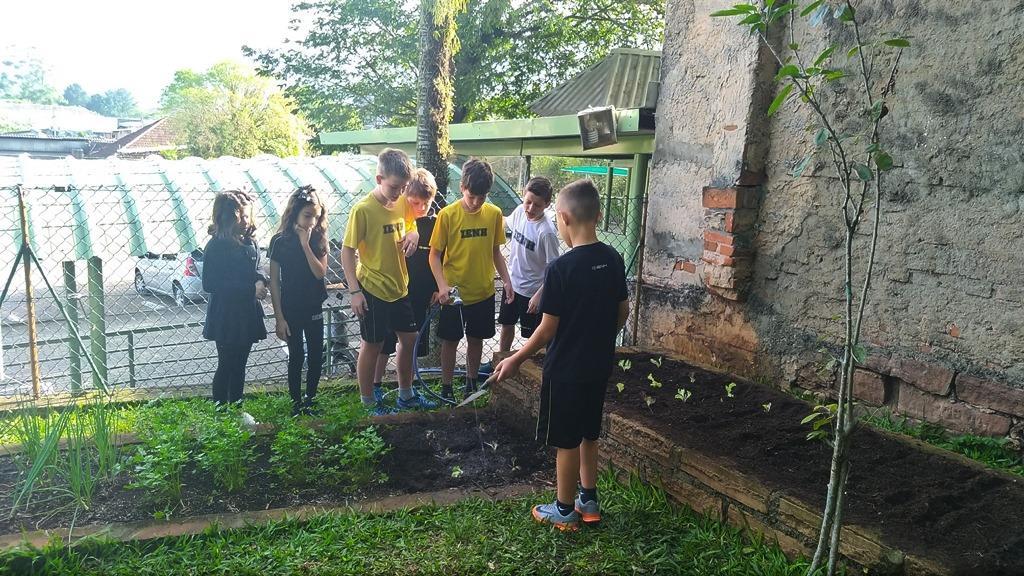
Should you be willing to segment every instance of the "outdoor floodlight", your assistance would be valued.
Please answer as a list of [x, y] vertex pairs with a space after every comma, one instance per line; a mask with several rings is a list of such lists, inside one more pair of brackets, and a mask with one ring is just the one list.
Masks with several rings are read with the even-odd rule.
[[581, 137], [582, 147], [585, 150], [607, 146], [617, 143], [615, 115], [613, 105], [604, 107], [589, 108], [578, 113], [579, 128]]

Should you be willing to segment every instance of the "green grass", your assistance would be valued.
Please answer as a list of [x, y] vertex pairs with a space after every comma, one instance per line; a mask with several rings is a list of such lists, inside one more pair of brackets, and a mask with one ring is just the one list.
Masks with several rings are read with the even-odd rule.
[[0, 555], [0, 569], [27, 574], [147, 575], [174, 574], [276, 575], [293, 574], [679, 574], [699, 576], [802, 576], [807, 569], [804, 561], [790, 562], [776, 547], [745, 538], [739, 531], [668, 502], [664, 493], [634, 479], [622, 485], [606, 474], [600, 484], [605, 520], [600, 528], [586, 528], [576, 533], [563, 533], [534, 523], [528, 514], [532, 505], [552, 497], [551, 493], [494, 503], [471, 499], [448, 507], [426, 507], [378, 515], [352, 513], [321, 515], [304, 524], [287, 520], [236, 531], [211, 530], [202, 535], [123, 544], [94, 541], [69, 550], [58, 542], [43, 550], [29, 550]]
[[951, 434], [939, 426], [930, 423], [912, 424], [905, 418], [899, 417], [886, 410], [881, 410], [864, 416], [863, 420], [876, 427], [916, 438], [933, 445], [965, 456], [982, 463], [991, 468], [1019, 475], [1024, 476], [1024, 458], [1008, 446], [1008, 439], [976, 436], [968, 434], [960, 435]]

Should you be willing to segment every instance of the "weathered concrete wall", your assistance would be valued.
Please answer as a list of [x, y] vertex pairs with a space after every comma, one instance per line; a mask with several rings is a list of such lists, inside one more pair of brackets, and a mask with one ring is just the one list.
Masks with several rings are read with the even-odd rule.
[[[956, 429], [1003, 435], [1024, 416], [1024, 146], [1024, 2], [949, 3], [945, 0], [874, 1], [858, 3], [866, 37], [880, 29], [910, 36], [913, 46], [903, 54], [884, 132], [899, 168], [886, 179], [875, 278], [863, 330], [872, 355], [857, 380], [863, 401], [888, 405], [912, 417], [934, 420]], [[708, 14], [731, 4], [725, 1], [677, 0], [669, 3], [656, 155], [652, 167], [641, 325], [647, 341], [781, 385], [828, 385], [816, 372], [822, 364], [821, 341], [834, 341], [843, 326], [833, 318], [842, 313], [843, 228], [838, 207], [841, 197], [824, 156], [797, 181], [788, 174], [809, 148], [811, 115], [794, 100], [770, 121], [764, 114], [775, 66], [735, 22], [711, 19]], [[834, 42], [851, 45], [849, 29], [829, 19], [821, 28], [794, 30], [798, 42], [812, 48]], [[749, 228], [728, 228], [745, 206], [714, 203], [718, 191], [731, 189], [756, 192], [755, 218]], [[852, 89], [829, 95], [834, 106], [857, 95]], [[879, 69], [889, 70], [891, 52], [875, 61]], [[846, 63], [845, 53], [833, 65]]]

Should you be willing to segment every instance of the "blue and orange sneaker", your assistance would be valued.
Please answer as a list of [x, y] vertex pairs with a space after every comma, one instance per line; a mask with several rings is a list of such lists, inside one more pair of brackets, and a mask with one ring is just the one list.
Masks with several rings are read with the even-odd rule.
[[396, 406], [399, 411], [418, 410], [432, 410], [437, 408], [438, 404], [426, 398], [421, 394], [417, 392], [410, 398], [404, 401], [400, 396], [396, 399]]
[[566, 515], [560, 514], [557, 501], [549, 504], [543, 504], [533, 507], [532, 514], [534, 520], [542, 524], [549, 524], [557, 528], [561, 531], [574, 531], [579, 528], [580, 518], [580, 514], [574, 510]]
[[600, 507], [598, 502], [594, 500], [583, 502], [581, 496], [578, 495], [575, 501], [575, 511], [580, 517], [583, 523], [590, 525], [594, 525], [600, 523], [601, 519]]

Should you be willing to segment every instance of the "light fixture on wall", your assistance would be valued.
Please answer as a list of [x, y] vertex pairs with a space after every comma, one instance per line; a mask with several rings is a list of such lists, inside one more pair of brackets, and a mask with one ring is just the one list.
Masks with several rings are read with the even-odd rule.
[[613, 106], [592, 107], [577, 113], [581, 138], [582, 148], [586, 150], [617, 144], [616, 121]]

